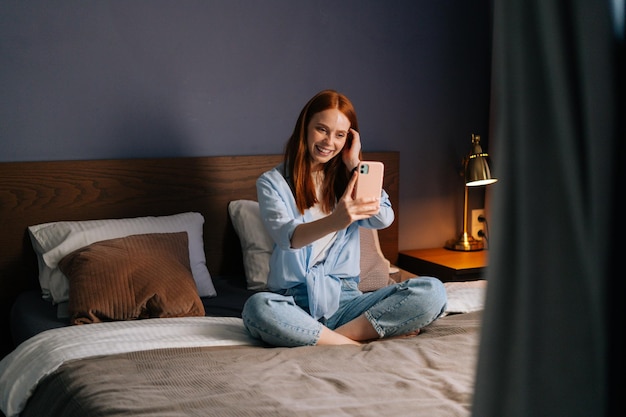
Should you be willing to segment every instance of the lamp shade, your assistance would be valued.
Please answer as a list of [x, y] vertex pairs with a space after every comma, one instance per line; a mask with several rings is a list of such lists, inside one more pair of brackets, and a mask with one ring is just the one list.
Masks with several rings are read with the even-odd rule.
[[495, 182], [498, 180], [492, 177], [490, 169], [487, 160], [488, 154], [483, 151], [480, 145], [480, 136], [476, 135], [472, 135], [472, 149], [470, 154], [469, 154], [465, 168], [465, 180], [466, 186], [478, 186], [487, 185]]

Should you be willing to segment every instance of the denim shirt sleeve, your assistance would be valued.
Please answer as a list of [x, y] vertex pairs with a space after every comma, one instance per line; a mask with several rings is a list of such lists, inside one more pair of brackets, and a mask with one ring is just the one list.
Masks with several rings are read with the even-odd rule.
[[269, 234], [277, 245], [283, 250], [289, 250], [296, 251], [291, 246], [291, 239], [297, 226], [304, 222], [304, 217], [298, 210], [291, 190], [280, 172], [282, 165], [261, 175], [257, 181], [257, 197], [259, 202], [261, 217]]
[[297, 226], [305, 222], [305, 217], [298, 210], [291, 189], [282, 174], [282, 165], [279, 166], [261, 175], [257, 181], [257, 195], [261, 217], [266, 229], [274, 242], [274, 249], [270, 259], [270, 268], [268, 278], [268, 289], [272, 291], [278, 291], [294, 287], [306, 283], [307, 270], [311, 251], [310, 245], [296, 249], [291, 247], [291, 238]]

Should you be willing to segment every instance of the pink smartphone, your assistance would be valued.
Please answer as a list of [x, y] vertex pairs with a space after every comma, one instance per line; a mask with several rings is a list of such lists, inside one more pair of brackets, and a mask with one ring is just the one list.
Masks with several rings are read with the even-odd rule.
[[384, 173], [384, 163], [377, 161], [361, 161], [358, 171], [358, 176], [356, 188], [355, 198], [372, 197], [380, 198], [382, 190]]

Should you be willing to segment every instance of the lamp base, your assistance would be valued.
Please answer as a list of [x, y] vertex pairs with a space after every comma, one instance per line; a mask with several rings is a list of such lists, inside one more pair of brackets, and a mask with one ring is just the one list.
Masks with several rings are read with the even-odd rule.
[[444, 247], [449, 250], [462, 251], [478, 251], [484, 249], [484, 244], [482, 240], [478, 240], [474, 239], [472, 235], [467, 235], [467, 233], [462, 233], [458, 239], [451, 239], [447, 241]]

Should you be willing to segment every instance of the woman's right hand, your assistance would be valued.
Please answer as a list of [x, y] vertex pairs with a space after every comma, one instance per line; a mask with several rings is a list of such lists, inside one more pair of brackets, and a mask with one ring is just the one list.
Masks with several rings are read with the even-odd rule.
[[355, 221], [365, 219], [377, 214], [380, 209], [380, 198], [373, 197], [354, 199], [354, 192], [358, 177], [358, 172], [354, 171], [349, 181], [343, 195], [339, 200], [332, 215], [339, 226], [338, 229], [346, 228]]

